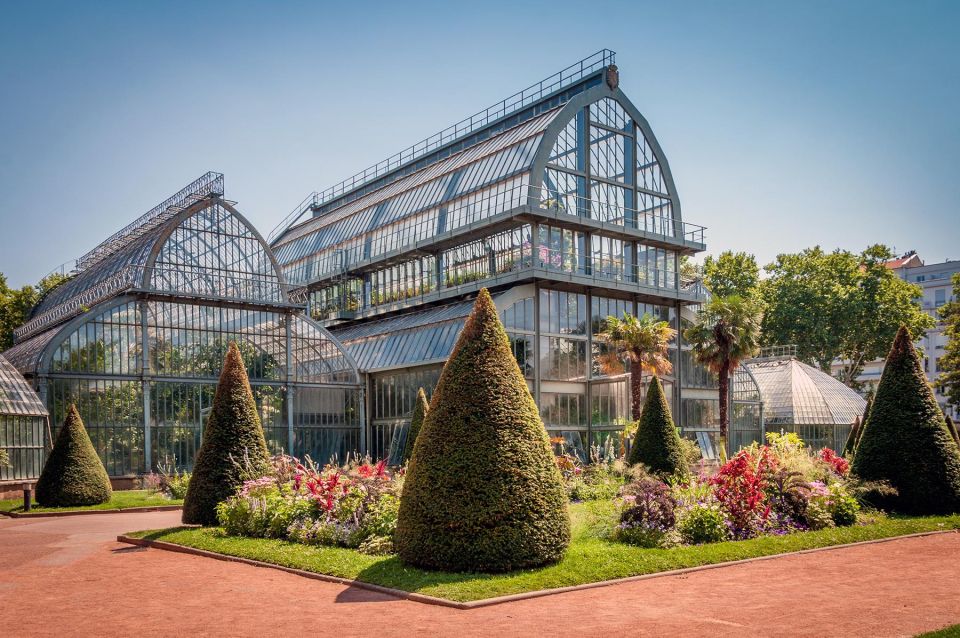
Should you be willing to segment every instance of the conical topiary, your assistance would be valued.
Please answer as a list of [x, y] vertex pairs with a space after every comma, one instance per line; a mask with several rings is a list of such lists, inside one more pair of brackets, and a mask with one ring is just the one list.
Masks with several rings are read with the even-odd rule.
[[509, 342], [489, 293], [483, 288], [450, 357], [443, 370], [409, 464], [400, 505], [395, 541], [399, 556], [405, 563], [439, 570], [498, 572], [541, 565], [560, 560], [570, 540], [570, 528], [567, 497], [540, 415], [509, 346]]
[[889, 481], [899, 495], [885, 498], [875, 505], [900, 512], [914, 514], [934, 514], [960, 511], [960, 450], [952, 441], [942, 414], [925, 377], [920, 361], [907, 330], [902, 327], [898, 333], [888, 356], [852, 466], [852, 473], [861, 479], [869, 481]]
[[858, 429], [854, 447], [854, 453], [855, 453], [867, 425], [875, 393], [868, 396], [863, 416], [861, 420], [859, 429]]
[[230, 342], [216, 390], [211, 411], [206, 422], [201, 447], [197, 455], [184, 502], [182, 521], [187, 524], [213, 525], [217, 523], [216, 506], [234, 494], [247, 477], [241, 464], [248, 458], [253, 472], [266, 469], [269, 458], [260, 419], [242, 357], [235, 343]]
[[861, 421], [858, 415], [852, 425], [843, 449], [842, 455], [848, 458], [852, 458], [854, 455], [857, 441], [859, 437], [859, 433], [861, 429]]
[[106, 503], [113, 495], [109, 477], [90, 439], [75, 405], [70, 404], [67, 414], [35, 487], [35, 497], [38, 504], [45, 507], [85, 506]]
[[402, 460], [406, 463], [411, 457], [415, 441], [421, 429], [425, 417], [429, 410], [429, 406], [424, 389], [421, 386], [418, 391], [411, 419], [411, 422], [405, 443]]
[[649, 384], [635, 436], [631, 448], [628, 461], [631, 465], [639, 463], [649, 468], [651, 472], [665, 478], [686, 475], [688, 470], [680, 441], [662, 385], [658, 377], [654, 376]]
[[949, 415], [945, 415], [945, 420], [948, 430], [956, 443], [960, 448], [960, 435], [954, 422]]

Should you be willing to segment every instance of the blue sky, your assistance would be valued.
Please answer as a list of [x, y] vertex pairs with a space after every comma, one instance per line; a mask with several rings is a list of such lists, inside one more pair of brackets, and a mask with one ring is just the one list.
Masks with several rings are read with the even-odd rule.
[[80, 254], [208, 169], [226, 173], [227, 197], [265, 234], [307, 194], [332, 184], [599, 49], [615, 49], [623, 89], [646, 116], [671, 162], [686, 220], [708, 226], [708, 251], [749, 250], [765, 264], [777, 254], [815, 245], [859, 249], [876, 242], [919, 251], [928, 262], [960, 257], [960, 16], [959, 2], [591, 2], [364, 3], [223, 2], [5, 3], [0, 7], [0, 224], [0, 268], [16, 286], [34, 282], [57, 265]]

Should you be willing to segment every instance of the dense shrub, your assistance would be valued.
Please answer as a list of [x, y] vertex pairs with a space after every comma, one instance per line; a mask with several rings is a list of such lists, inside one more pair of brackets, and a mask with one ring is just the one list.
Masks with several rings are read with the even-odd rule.
[[654, 376], [649, 384], [641, 415], [628, 459], [629, 464], [642, 464], [655, 474], [662, 477], [683, 476], [688, 470], [684, 451], [661, 383], [658, 377]]
[[859, 432], [861, 428], [861, 421], [859, 415], [855, 419], [847, 438], [843, 450], [843, 456], [849, 459], [852, 459], [855, 453], [856, 443], [859, 437]]
[[645, 477], [624, 486], [621, 494], [624, 504], [620, 517], [620, 522], [615, 533], [615, 538], [623, 542], [644, 547], [656, 547], [663, 546], [668, 535], [676, 526], [676, 515], [675, 511], [677, 503], [670, 486], [653, 477]]
[[424, 389], [421, 386], [418, 391], [411, 419], [411, 423], [407, 435], [404, 447], [403, 456], [403, 462], [408, 462], [412, 455], [415, 442], [419, 434], [424, 418], [429, 410], [429, 406]]
[[960, 447], [960, 432], [959, 434], [955, 423], [949, 415], [945, 415], [945, 420], [948, 430], [956, 443]]
[[728, 539], [728, 530], [725, 517], [717, 504], [696, 504], [683, 513], [677, 524], [677, 529], [684, 543], [695, 545], [718, 542]]
[[866, 481], [888, 481], [897, 491], [897, 496], [883, 499], [875, 505], [900, 512], [915, 514], [934, 514], [960, 511], [960, 450], [952, 438], [926, 378], [919, 358], [906, 328], [900, 328], [886, 362], [854, 460], [852, 472]]
[[35, 487], [35, 497], [38, 504], [47, 507], [80, 506], [106, 503], [112, 496], [111, 484], [106, 471], [89, 437], [75, 405], [70, 404], [67, 414]]
[[246, 479], [252, 478], [248, 472], [259, 475], [266, 471], [269, 457], [259, 415], [241, 354], [235, 343], [230, 342], [210, 412], [205, 426], [201, 447], [198, 452], [184, 502], [182, 521], [188, 524], [213, 525], [217, 523], [217, 505], [235, 494]]
[[396, 540], [398, 553], [405, 562], [422, 567], [458, 571], [504, 571], [540, 565], [560, 560], [570, 540], [570, 525], [566, 493], [539, 413], [511, 350], [496, 308], [487, 290], [481, 290], [472, 312], [441, 375], [411, 458], [400, 506]]

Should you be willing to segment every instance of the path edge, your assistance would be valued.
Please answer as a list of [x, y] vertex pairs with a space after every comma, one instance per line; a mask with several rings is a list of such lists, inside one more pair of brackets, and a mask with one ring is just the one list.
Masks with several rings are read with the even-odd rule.
[[465, 602], [461, 602], [392, 588], [362, 581], [313, 572], [262, 561], [194, 548], [169, 542], [119, 535], [116, 541], [136, 546], [158, 549], [273, 569], [316, 580], [369, 590], [405, 600], [463, 610], [478, 608], [590, 589], [657, 578], [668, 577], [780, 558], [882, 543], [900, 540], [945, 534], [958, 534], [959, 529], [929, 531], [781, 553], [652, 573], [563, 587], [539, 590]]
[[83, 515], [113, 514], [120, 513], [135, 513], [182, 510], [182, 505], [163, 505], [161, 506], [155, 506], [135, 507], [119, 509], [87, 510], [78, 510], [58, 512], [0, 512], [0, 516], [7, 516], [11, 518], [36, 518], [59, 517]]

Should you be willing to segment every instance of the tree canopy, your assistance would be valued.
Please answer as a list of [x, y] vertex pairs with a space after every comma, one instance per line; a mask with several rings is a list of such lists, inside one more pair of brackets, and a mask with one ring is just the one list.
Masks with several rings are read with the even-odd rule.
[[760, 269], [754, 256], [745, 252], [734, 252], [729, 250], [722, 252], [718, 257], [707, 256], [703, 265], [704, 284], [713, 296], [725, 297], [735, 295], [745, 298], [753, 298], [759, 293], [760, 279]]
[[[953, 298], [939, 309], [939, 315], [944, 324], [944, 332], [947, 337], [947, 343], [945, 347], [945, 354], [941, 356], [938, 363], [941, 371], [937, 379], [937, 383], [950, 404], [960, 409], [960, 300]], [[952, 276], [952, 284], [954, 292], [960, 291], [960, 272]]]
[[797, 344], [799, 358], [814, 363], [828, 373], [835, 359], [845, 362], [838, 378], [851, 387], [857, 387], [856, 380], [866, 362], [884, 357], [901, 324], [906, 326], [913, 338], [917, 338], [934, 325], [932, 318], [924, 312], [916, 300], [921, 294], [919, 287], [904, 281], [884, 264], [895, 256], [887, 246], [875, 245], [858, 254], [839, 249], [828, 253], [818, 246], [793, 254], [781, 254], [765, 268], [769, 276], [760, 286], [765, 308], [763, 327], [763, 345]]

